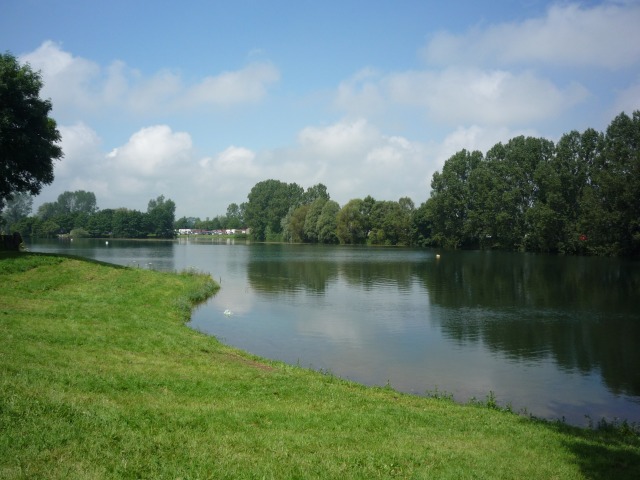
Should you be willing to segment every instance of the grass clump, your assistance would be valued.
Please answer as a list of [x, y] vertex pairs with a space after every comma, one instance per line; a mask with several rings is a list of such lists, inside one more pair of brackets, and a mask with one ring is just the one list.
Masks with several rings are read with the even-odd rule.
[[184, 323], [192, 306], [215, 292], [217, 287], [209, 276], [192, 271], [175, 274], [110, 266], [71, 258], [29, 254], [3, 254], [0, 261], [0, 478], [364, 478], [640, 478], [640, 442], [636, 434], [613, 429], [600, 431], [576, 429], [562, 424], [536, 421], [493, 409], [401, 394], [388, 388], [369, 388], [316, 372], [251, 356], [186, 327]]

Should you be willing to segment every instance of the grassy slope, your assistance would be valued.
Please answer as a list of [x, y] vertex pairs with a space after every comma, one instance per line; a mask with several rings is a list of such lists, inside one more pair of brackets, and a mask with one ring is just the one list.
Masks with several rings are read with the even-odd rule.
[[0, 257], [0, 478], [531, 478], [640, 478], [640, 441], [634, 434], [581, 430], [557, 424], [538, 422], [496, 410], [404, 395], [384, 388], [368, 388], [330, 376], [246, 355], [184, 326], [191, 304], [215, 291], [210, 278], [201, 275], [171, 274], [109, 266], [81, 260], [31, 254], [4, 255]]

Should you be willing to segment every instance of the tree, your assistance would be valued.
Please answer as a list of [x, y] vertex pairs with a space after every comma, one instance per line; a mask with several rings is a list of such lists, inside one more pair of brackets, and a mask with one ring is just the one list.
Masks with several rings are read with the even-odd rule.
[[318, 197], [310, 204], [305, 218], [304, 231], [305, 238], [309, 241], [314, 243], [319, 241], [319, 234], [318, 227], [319, 221], [323, 208], [328, 201], [323, 197]]
[[107, 237], [113, 234], [113, 219], [115, 211], [112, 209], [105, 209], [97, 212], [89, 218], [86, 229], [92, 237]]
[[41, 99], [39, 95], [43, 85], [40, 74], [32, 71], [29, 65], [21, 65], [12, 54], [0, 54], [0, 211], [11, 194], [28, 193], [34, 195], [40, 193], [42, 186], [50, 184], [54, 180], [53, 161], [63, 157], [62, 150], [58, 144], [61, 138], [54, 120], [48, 116], [52, 106], [50, 101]]
[[340, 243], [347, 244], [361, 244], [366, 242], [368, 230], [365, 219], [364, 202], [362, 199], [352, 199], [338, 212], [336, 222], [336, 233]]
[[433, 201], [430, 197], [426, 202], [422, 203], [419, 207], [412, 212], [412, 218], [411, 222], [412, 228], [415, 233], [415, 242], [420, 246], [426, 247], [432, 245], [432, 228], [433, 230], [432, 215]]
[[314, 201], [319, 198], [324, 198], [325, 200], [329, 200], [330, 196], [325, 185], [320, 183], [312, 187], [307, 188], [302, 198], [302, 204], [309, 205]]
[[236, 229], [244, 226], [244, 222], [243, 213], [240, 206], [235, 203], [231, 203], [227, 208], [226, 217], [226, 227], [232, 229]]
[[121, 208], [114, 211], [112, 219], [113, 236], [117, 238], [143, 238], [147, 236], [148, 228], [145, 214], [136, 210], [129, 210], [125, 208]]
[[288, 184], [277, 180], [270, 179], [257, 183], [248, 194], [248, 200], [244, 210], [245, 222], [251, 230], [251, 235], [257, 240], [273, 239], [281, 235], [282, 229], [282, 220], [287, 214], [292, 206], [296, 206], [300, 204], [303, 193], [303, 189], [295, 183]]
[[151, 199], [148, 204], [147, 215], [147, 224], [149, 229], [149, 233], [153, 234], [158, 238], [172, 238], [176, 235], [173, 227], [175, 222], [175, 204], [171, 199], [167, 199], [162, 195], [161, 195], [155, 199]]
[[296, 208], [291, 207], [291, 208], [287, 215], [283, 220], [283, 240], [293, 243], [301, 243], [306, 241], [306, 237], [304, 231], [305, 220], [309, 209], [309, 205], [301, 205]]
[[95, 195], [93, 192], [89, 192], [82, 190], [72, 192], [66, 191], [59, 195], [57, 201], [59, 211], [63, 213], [81, 213], [92, 214], [97, 211], [97, 204]]
[[338, 212], [340, 211], [340, 207], [338, 203], [332, 200], [327, 200], [324, 204], [317, 222], [317, 226], [316, 228], [318, 237], [317, 238], [319, 243], [323, 243], [327, 244], [334, 243], [338, 243], [338, 238], [336, 234], [337, 220], [336, 220]]
[[0, 220], [0, 224], [4, 223], [3, 227], [6, 231], [6, 233], [10, 233], [9, 230], [12, 226], [17, 223], [22, 219], [29, 216], [31, 212], [33, 203], [33, 197], [27, 193], [16, 193], [7, 201], [7, 205]]
[[184, 216], [177, 220], [176, 221], [174, 225], [175, 229], [190, 229], [194, 228], [197, 221], [199, 221], [199, 218], [193, 217], [186, 217]]
[[435, 240], [437, 244], [451, 248], [456, 248], [469, 245], [474, 241], [469, 229], [469, 219], [471, 199], [470, 184], [470, 176], [484, 159], [480, 151], [469, 152], [465, 150], [461, 150], [446, 161], [441, 172], [434, 173], [431, 184], [432, 192], [432, 219], [434, 228], [437, 232]]
[[611, 122], [604, 136], [602, 152], [596, 159], [591, 175], [591, 182], [585, 190], [582, 208], [582, 225], [589, 239], [589, 248], [596, 253], [623, 255], [640, 255], [640, 111], [635, 111], [631, 117], [622, 112]]

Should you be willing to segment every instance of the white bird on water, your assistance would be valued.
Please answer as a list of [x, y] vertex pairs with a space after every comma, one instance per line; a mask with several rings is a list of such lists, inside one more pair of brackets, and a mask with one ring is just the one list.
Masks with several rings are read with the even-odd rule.
[[227, 316], [231, 316], [232, 314], [232, 312], [228, 309], [227, 308], [224, 312], [224, 315]]

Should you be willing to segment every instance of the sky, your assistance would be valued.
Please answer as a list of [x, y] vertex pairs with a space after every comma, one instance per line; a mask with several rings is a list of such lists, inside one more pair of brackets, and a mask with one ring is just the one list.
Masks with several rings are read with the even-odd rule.
[[0, 51], [9, 52], [41, 73], [44, 85], [40, 95], [53, 101], [52, 113], [61, 134], [64, 158], [55, 163], [55, 180], [34, 199], [34, 213], [43, 202], [54, 202], [63, 191], [85, 190], [95, 193], [99, 209], [124, 207], [146, 212], [149, 200], [162, 195], [176, 203], [176, 217], [212, 218], [226, 213], [228, 204], [245, 202], [252, 187], [261, 180], [274, 179], [308, 188], [321, 182], [339, 205], [370, 195], [379, 201], [410, 197], [417, 206], [429, 199], [431, 178], [450, 156], [463, 149], [485, 152], [494, 145], [523, 134], [556, 141], [565, 133], [593, 128], [602, 132], [619, 113], [640, 110], [640, 0], [582, 1], [503, 0], [446, 2], [402, 0], [271, 0], [155, 0], [0, 0]]

